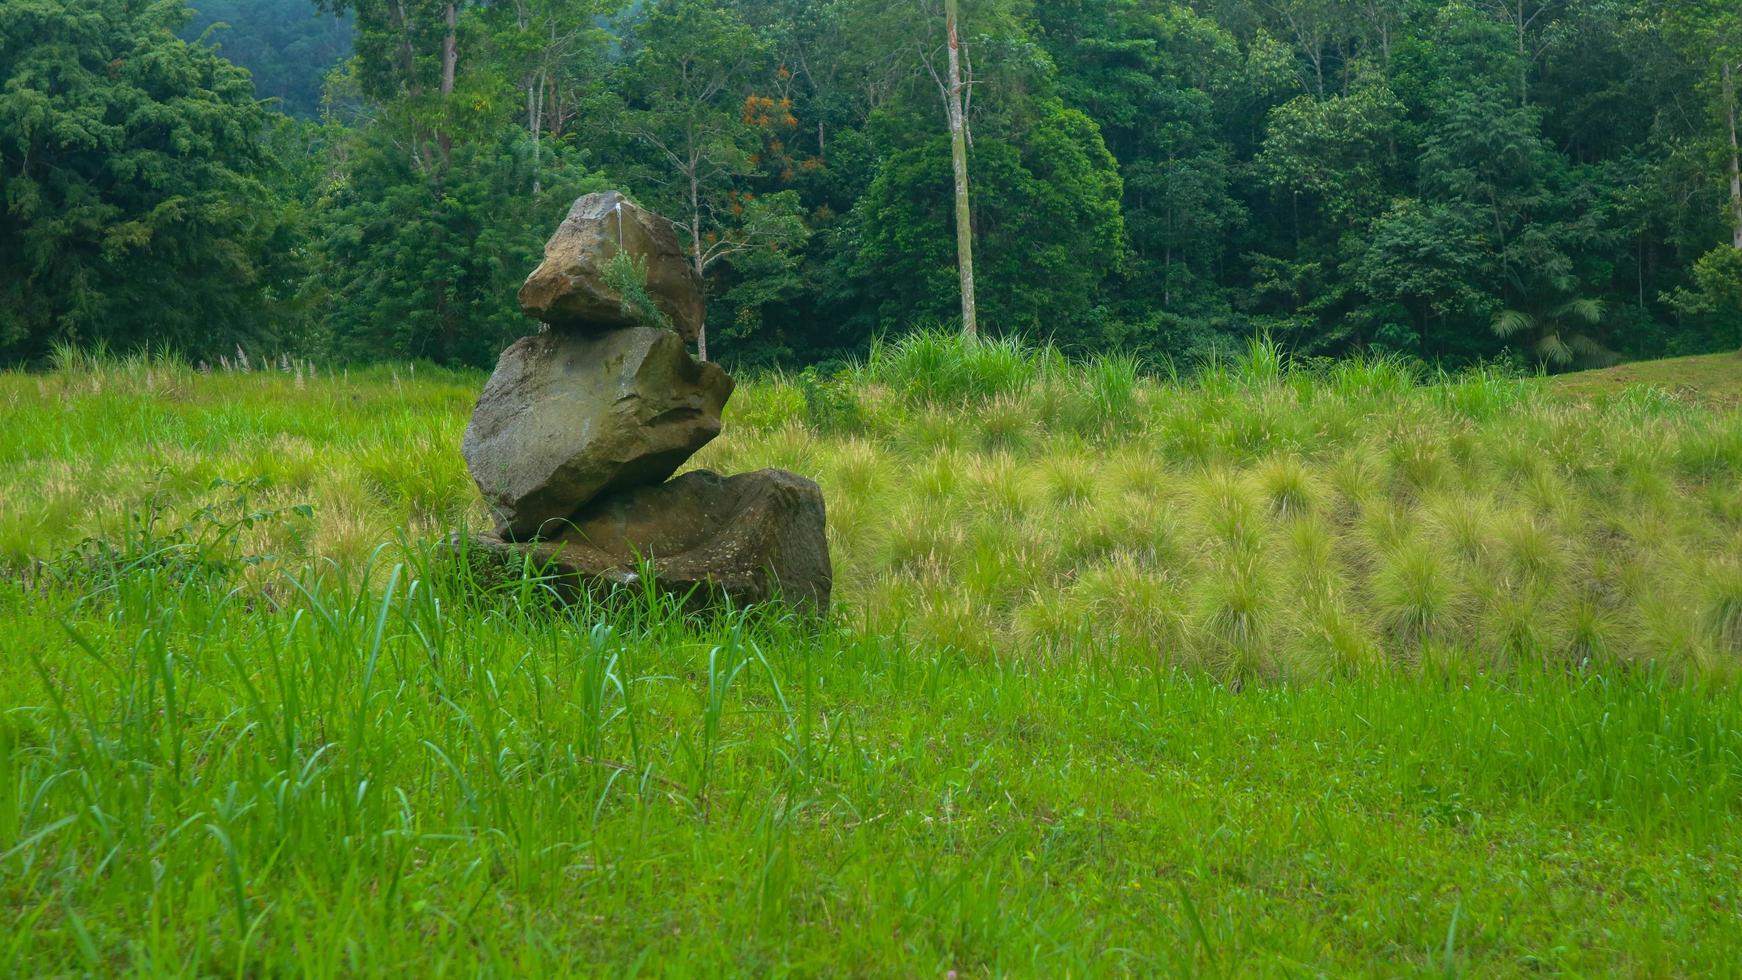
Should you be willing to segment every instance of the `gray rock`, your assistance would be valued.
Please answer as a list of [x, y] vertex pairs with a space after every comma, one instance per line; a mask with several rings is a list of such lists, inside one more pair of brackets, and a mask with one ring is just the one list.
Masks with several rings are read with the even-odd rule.
[[606, 191], [580, 197], [545, 246], [544, 259], [518, 292], [522, 311], [561, 330], [598, 331], [640, 324], [640, 317], [624, 310], [621, 295], [604, 281], [604, 266], [622, 248], [646, 264], [646, 291], [680, 336], [694, 343], [705, 318], [703, 285], [669, 221], [630, 202], [620, 191]]
[[651, 327], [632, 327], [594, 336], [552, 331], [521, 339], [504, 351], [480, 397], [461, 445], [468, 466], [505, 539], [523, 540], [559, 529], [557, 525], [605, 491], [662, 482], [721, 430], [721, 411], [735, 385], [718, 365], [694, 361], [675, 332]]
[[727, 600], [739, 606], [780, 598], [815, 612], [827, 612], [832, 586], [823, 497], [816, 483], [784, 470], [767, 469], [725, 478], [706, 470], [692, 471], [661, 485], [635, 488], [597, 499], [548, 540], [521, 544], [491, 534], [472, 539], [474, 547], [518, 562], [525, 556], [554, 576], [560, 587], [571, 596], [583, 590], [600, 596], [617, 587], [641, 588], [639, 558], [649, 563], [657, 590], [684, 599], [692, 611]]

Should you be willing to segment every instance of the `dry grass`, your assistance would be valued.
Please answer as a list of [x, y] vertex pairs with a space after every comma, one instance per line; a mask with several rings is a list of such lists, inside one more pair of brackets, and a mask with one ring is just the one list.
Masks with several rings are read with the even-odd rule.
[[[1730, 673], [1742, 659], [1733, 556], [1742, 553], [1742, 415], [1638, 386], [1595, 401], [1558, 397], [1569, 385], [1483, 374], [1420, 381], [1395, 362], [1346, 363], [1318, 373], [1292, 369], [1268, 346], [1177, 383], [1144, 377], [1118, 359], [1077, 366], [1007, 344], [968, 354], [936, 339], [884, 349], [848, 379], [827, 386], [779, 376], [748, 378], [729, 407], [727, 432], [692, 463], [729, 472], [776, 465], [814, 477], [827, 493], [841, 616], [868, 631], [901, 633], [979, 656], [1047, 657], [1057, 652], [1203, 667], [1230, 678], [1275, 678], [1440, 661], [1487, 666], [1530, 661], [1579, 666], [1652, 660], [1690, 671]], [[314, 505], [312, 521], [263, 522], [248, 545], [266, 554], [304, 550], [354, 564], [384, 542], [431, 537], [452, 526], [486, 520], [456, 450], [479, 376], [405, 368], [303, 378], [278, 372], [202, 376], [172, 364], [126, 361], [78, 364], [50, 376], [0, 376], [0, 399], [12, 421], [0, 445], [0, 559], [16, 566], [57, 553], [88, 534], [114, 534], [124, 517], [159, 502], [178, 514], [209, 500], [212, 480], [258, 481], [253, 506]]]

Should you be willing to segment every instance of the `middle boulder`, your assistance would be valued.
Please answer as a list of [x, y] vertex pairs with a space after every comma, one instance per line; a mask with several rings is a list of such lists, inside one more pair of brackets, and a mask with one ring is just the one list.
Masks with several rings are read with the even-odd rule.
[[584, 505], [606, 491], [662, 482], [721, 430], [721, 411], [735, 384], [715, 363], [694, 361], [676, 332], [640, 325], [592, 335], [551, 330], [519, 340], [504, 351], [479, 400], [461, 445], [469, 468], [504, 537], [520, 541], [555, 532]]

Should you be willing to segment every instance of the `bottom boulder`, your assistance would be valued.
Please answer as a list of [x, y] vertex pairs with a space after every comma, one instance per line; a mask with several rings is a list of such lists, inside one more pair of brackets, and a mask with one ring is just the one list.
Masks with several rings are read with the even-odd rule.
[[611, 494], [585, 505], [561, 532], [535, 542], [513, 542], [491, 533], [471, 538], [473, 548], [519, 561], [524, 555], [555, 577], [560, 587], [572, 594], [584, 590], [601, 596], [615, 587], [641, 587], [640, 570], [644, 561], [650, 566], [657, 590], [685, 599], [687, 608], [699, 609], [725, 601], [741, 606], [777, 598], [822, 614], [828, 610], [832, 581], [822, 493], [816, 483], [785, 470], [766, 469], [725, 478], [704, 469], [690, 472], [664, 483]]

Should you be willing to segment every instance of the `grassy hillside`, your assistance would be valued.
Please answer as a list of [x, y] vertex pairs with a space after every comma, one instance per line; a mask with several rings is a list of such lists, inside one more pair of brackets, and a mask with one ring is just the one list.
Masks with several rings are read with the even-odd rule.
[[1534, 381], [1480, 374], [1425, 383], [1390, 362], [1291, 372], [1266, 348], [1183, 383], [1142, 378], [1118, 359], [1080, 366], [994, 344], [966, 354], [941, 338], [919, 338], [843, 380], [753, 378], [734, 396], [727, 432], [697, 463], [732, 470], [779, 464], [817, 477], [828, 495], [840, 610], [828, 625], [764, 614], [688, 623], [651, 600], [605, 608], [552, 609], [534, 581], [473, 582], [429, 544], [448, 526], [484, 521], [455, 448], [481, 377], [427, 371], [196, 373], [170, 363], [74, 363], [51, 375], [0, 375], [0, 620], [12, 669], [0, 677], [0, 899], [16, 916], [0, 937], [0, 974], [629, 972], [943, 974], [1719, 973], [1742, 952], [1742, 698], [1742, 414], [1646, 389], [1569, 401]]
[[[765, 377], [743, 383], [728, 408], [727, 433], [694, 461], [727, 472], [779, 465], [816, 478], [827, 495], [843, 620], [860, 628], [951, 646], [976, 656], [1093, 650], [1118, 660], [1206, 668], [1222, 677], [1303, 677], [1441, 658], [1482, 665], [1535, 661], [1582, 666], [1652, 660], [1678, 670], [1731, 671], [1742, 634], [1742, 428], [1737, 411], [1638, 387], [1598, 401], [1551, 398], [1537, 381], [1477, 373], [1426, 384], [1393, 362], [1344, 363], [1319, 373], [1286, 370], [1270, 348], [1177, 384], [1138, 377], [1133, 364], [1112, 358], [1083, 368], [995, 344], [965, 358], [946, 340], [922, 337], [842, 381]], [[252, 508], [312, 505], [313, 516], [269, 523], [244, 534], [245, 551], [327, 557], [354, 566], [385, 540], [431, 538], [454, 526], [487, 523], [456, 448], [481, 376], [401, 369], [331, 377], [270, 372], [199, 375], [178, 367], [131, 363], [0, 379], [0, 402], [15, 421], [0, 440], [0, 559], [19, 567], [94, 534], [118, 535], [124, 517], [158, 507], [178, 521], [195, 507], [246, 495]], [[254, 488], [211, 490], [218, 478]]]
[[1576, 372], [1555, 377], [1552, 382], [1553, 388], [1561, 393], [1585, 398], [1621, 395], [1634, 388], [1653, 388], [1673, 396], [1721, 406], [1735, 406], [1742, 403], [1742, 352], [1726, 353], [1632, 362], [1605, 369]]

